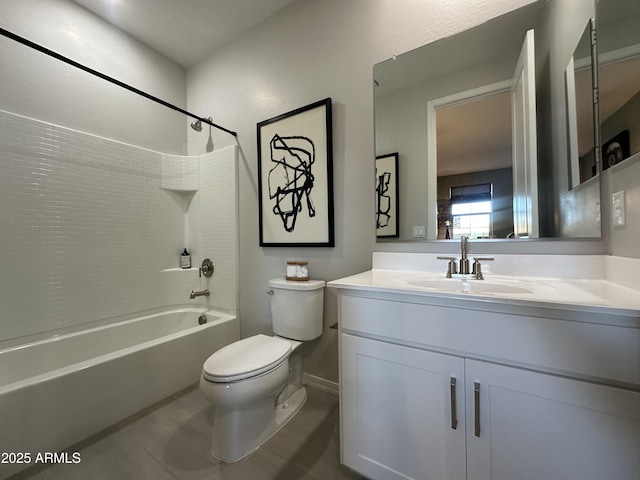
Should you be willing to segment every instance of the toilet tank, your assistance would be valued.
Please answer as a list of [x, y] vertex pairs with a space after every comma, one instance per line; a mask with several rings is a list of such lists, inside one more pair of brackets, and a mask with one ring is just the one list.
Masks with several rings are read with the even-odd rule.
[[305, 341], [314, 339], [322, 335], [324, 291], [325, 282], [321, 280], [295, 281], [290, 281], [283, 279], [274, 279], [269, 281], [269, 286], [273, 292], [270, 298], [273, 331], [275, 335], [297, 340]]

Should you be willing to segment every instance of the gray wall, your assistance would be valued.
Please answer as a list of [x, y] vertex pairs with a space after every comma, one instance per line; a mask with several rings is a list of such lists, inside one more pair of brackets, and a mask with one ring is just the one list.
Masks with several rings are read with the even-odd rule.
[[[640, 217], [638, 210], [640, 203], [640, 93], [638, 93], [616, 112], [603, 122], [602, 129], [602, 138], [604, 143], [621, 131], [628, 129], [630, 134], [630, 147], [631, 157], [605, 170], [602, 176], [604, 207], [603, 220], [605, 215], [610, 219], [611, 213], [610, 208], [611, 202], [607, 201], [613, 193], [624, 191], [626, 207], [626, 225], [622, 227], [609, 227], [609, 233], [611, 237], [611, 254], [616, 255], [634, 257], [640, 256], [638, 252], [640, 243]], [[611, 220], [604, 224], [609, 225]]]
[[[602, 175], [603, 197], [603, 206], [602, 217], [603, 225], [607, 225], [606, 233], [610, 239], [610, 251], [611, 255], [640, 258], [640, 215], [638, 211], [640, 207], [640, 152], [634, 156], [604, 171]], [[626, 225], [622, 227], [613, 227], [611, 219], [612, 215], [610, 198], [612, 193], [624, 191], [626, 207]]]

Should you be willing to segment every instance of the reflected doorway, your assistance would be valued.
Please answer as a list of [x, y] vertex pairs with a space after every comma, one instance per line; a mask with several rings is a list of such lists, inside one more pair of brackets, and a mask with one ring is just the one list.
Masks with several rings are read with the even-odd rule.
[[436, 108], [437, 188], [437, 239], [455, 239], [462, 235], [469, 235], [473, 238], [505, 238], [514, 231], [513, 222], [513, 196], [511, 110], [511, 92], [505, 85], [496, 85], [496, 90]]
[[[427, 102], [428, 172], [429, 186], [427, 204], [429, 215], [436, 214], [436, 221], [429, 221], [428, 230], [429, 238], [440, 238], [438, 215], [441, 209], [438, 203], [438, 189], [436, 185], [440, 183], [438, 172], [441, 163], [440, 152], [443, 142], [440, 138], [439, 132], [443, 109], [449, 107], [481, 104], [482, 99], [495, 100], [498, 94], [508, 93], [508, 108], [511, 116], [499, 118], [494, 109], [475, 115], [468, 113], [461, 114], [449, 127], [455, 129], [459, 125], [470, 125], [467, 130], [473, 131], [510, 118], [510, 127], [495, 130], [511, 136], [512, 200], [512, 230], [505, 236], [538, 238], [538, 208], [536, 126], [536, 98], [534, 48], [534, 30], [529, 30], [526, 34], [512, 79], [488, 85]], [[465, 145], [477, 165], [482, 142], [476, 138], [476, 142]], [[467, 142], [466, 138], [462, 136], [454, 136], [453, 145]], [[493, 231], [488, 237], [498, 237], [497, 233]], [[445, 131], [441, 132], [444, 137], [449, 134]], [[485, 171], [481, 165], [477, 171]]]

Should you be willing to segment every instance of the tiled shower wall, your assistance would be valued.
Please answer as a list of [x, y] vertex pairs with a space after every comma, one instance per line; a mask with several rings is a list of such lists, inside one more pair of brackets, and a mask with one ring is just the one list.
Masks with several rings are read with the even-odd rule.
[[[169, 158], [163, 154], [0, 111], [0, 341], [87, 323], [167, 305], [205, 303], [232, 310], [236, 309], [237, 221], [237, 155], [235, 147], [188, 159], [200, 163], [197, 190], [181, 191], [162, 189], [161, 163], [188, 161], [179, 157]], [[212, 279], [199, 278], [197, 269], [179, 270], [179, 254], [185, 246], [192, 250], [194, 268], [205, 257], [211, 257], [217, 269]], [[210, 298], [189, 299], [189, 290], [208, 288], [213, 292]]]

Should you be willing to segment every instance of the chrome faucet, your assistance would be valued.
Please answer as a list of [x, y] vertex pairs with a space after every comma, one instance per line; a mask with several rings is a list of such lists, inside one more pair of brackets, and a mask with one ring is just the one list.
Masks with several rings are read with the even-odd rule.
[[190, 296], [190, 299], [195, 299], [196, 297], [203, 296], [210, 296], [210, 292], [208, 289], [204, 289], [206, 290], [194, 292], [192, 289]]
[[467, 244], [468, 236], [461, 236], [461, 253], [459, 273], [465, 275], [470, 273], [469, 268], [469, 261], [467, 257]]

